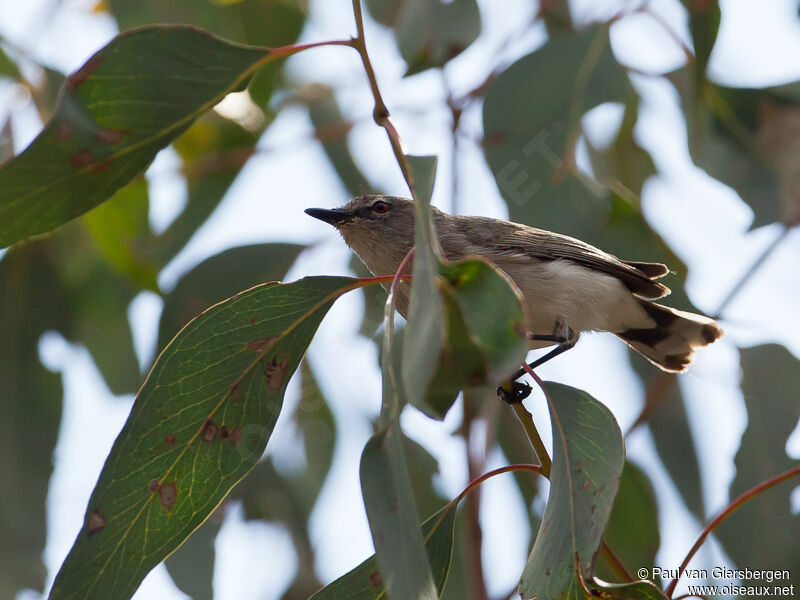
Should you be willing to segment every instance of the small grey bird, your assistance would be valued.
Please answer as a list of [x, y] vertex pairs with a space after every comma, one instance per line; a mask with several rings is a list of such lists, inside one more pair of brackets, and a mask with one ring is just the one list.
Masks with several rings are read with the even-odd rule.
[[[604, 331], [613, 333], [655, 365], [668, 372], [684, 372], [694, 358], [694, 348], [714, 343], [723, 333], [716, 322], [706, 317], [660, 305], [652, 302], [669, 294], [671, 290], [655, 281], [670, 271], [661, 263], [625, 261], [577, 239], [522, 224], [484, 217], [450, 215], [431, 207], [432, 216], [444, 256], [448, 261], [473, 256], [484, 257], [501, 269], [516, 283], [529, 307], [530, 321], [527, 326], [531, 349], [557, 344], [558, 348], [531, 365], [535, 366], [573, 346], [582, 331]], [[414, 242], [414, 205], [409, 199], [379, 195], [360, 195], [338, 209], [309, 208], [306, 213], [336, 227], [348, 245], [374, 275], [393, 275]], [[398, 292], [397, 310], [407, 317], [409, 286], [403, 284]]]

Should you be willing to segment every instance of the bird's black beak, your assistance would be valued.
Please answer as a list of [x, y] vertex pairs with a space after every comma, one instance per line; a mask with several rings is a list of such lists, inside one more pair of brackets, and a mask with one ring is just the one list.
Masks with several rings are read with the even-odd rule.
[[305, 210], [305, 213], [315, 218], [330, 224], [336, 226], [350, 220], [352, 216], [350, 212], [339, 208], [333, 209], [311, 208]]

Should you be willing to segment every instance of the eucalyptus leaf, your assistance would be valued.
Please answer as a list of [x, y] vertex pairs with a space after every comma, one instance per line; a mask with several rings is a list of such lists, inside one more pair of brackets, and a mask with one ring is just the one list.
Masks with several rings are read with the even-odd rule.
[[364, 283], [343, 277], [314, 277], [287, 284], [268, 283], [246, 290], [213, 307], [190, 322], [161, 354], [142, 387], [126, 423], [113, 446], [88, 505], [83, 525], [54, 582], [49, 598], [130, 598], [146, 574], [184, 541], [207, 518], [237, 482], [257, 463], [266, 445], [279, 413], [285, 388], [323, 316], [338, 296]]
[[519, 593], [524, 600], [535, 598], [542, 600], [589, 597], [582, 592], [580, 580], [591, 581], [594, 563], [612, 508], [624, 465], [624, 447], [621, 433], [611, 411], [584, 392], [567, 386], [548, 382], [545, 387], [548, 394], [553, 433], [553, 459], [550, 494], [539, 531], [520, 581]]
[[120, 34], [68, 78], [61, 90], [56, 110], [48, 124], [26, 150], [0, 167], [0, 246], [7, 246], [32, 236], [44, 234], [100, 204], [144, 170], [158, 151], [187, 129], [195, 119], [248, 79], [256, 69], [278, 56], [267, 48], [243, 46], [227, 42], [197, 28], [174, 25], [145, 27]]

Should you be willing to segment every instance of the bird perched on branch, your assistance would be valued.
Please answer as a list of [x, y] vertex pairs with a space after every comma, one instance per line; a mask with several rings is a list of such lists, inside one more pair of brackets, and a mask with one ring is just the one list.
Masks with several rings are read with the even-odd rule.
[[[720, 338], [723, 332], [716, 322], [704, 316], [667, 307], [653, 302], [671, 293], [668, 288], [655, 280], [667, 274], [668, 267], [659, 263], [622, 260], [575, 238], [513, 222], [483, 217], [450, 215], [432, 207], [432, 218], [444, 256], [449, 261], [476, 255], [488, 259], [507, 274], [519, 288], [529, 308], [528, 335], [531, 349], [558, 344], [550, 353], [530, 365], [534, 367], [574, 346], [582, 331], [610, 331], [665, 372], [684, 372], [693, 359], [695, 348], [710, 344]], [[408, 199], [379, 195], [361, 195], [337, 209], [310, 208], [306, 213], [336, 227], [346, 242], [374, 275], [393, 275], [414, 243], [414, 204]], [[405, 318], [408, 308], [408, 286], [400, 286], [396, 308]], [[515, 387], [516, 396], [526, 394], [524, 389]]]

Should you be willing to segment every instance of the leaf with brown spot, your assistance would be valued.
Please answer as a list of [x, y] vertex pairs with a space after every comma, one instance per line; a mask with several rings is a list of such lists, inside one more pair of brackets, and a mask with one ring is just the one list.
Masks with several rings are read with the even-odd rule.
[[90, 514], [87, 525], [88, 535], [91, 536], [100, 531], [106, 526], [106, 519], [99, 511], [95, 510]]
[[[239, 292], [264, 282], [281, 280], [305, 246], [285, 243], [272, 243], [241, 246], [228, 249], [203, 261], [183, 276], [166, 298], [159, 325], [158, 348], [162, 349], [170, 340], [191, 318], [212, 305]], [[247, 339], [242, 346], [258, 352], [266, 349], [266, 344]], [[248, 321], [250, 325], [257, 326], [257, 319], [251, 315]], [[236, 396], [240, 393], [237, 388], [232, 390]], [[260, 346], [252, 349], [249, 344]], [[269, 338], [260, 338], [264, 342]]]
[[273, 391], [277, 391], [283, 386], [288, 365], [288, 356], [279, 361], [274, 356], [266, 365], [264, 369], [264, 375], [266, 382], [268, 388]]
[[161, 506], [168, 512], [170, 513], [176, 501], [178, 494], [176, 483], [162, 484], [158, 489]]
[[549, 382], [545, 386], [548, 394], [553, 433], [553, 458], [550, 493], [537, 537], [521, 577], [519, 590], [521, 598], [584, 598], [579, 581], [581, 577], [586, 581], [592, 581], [594, 560], [609, 518], [624, 464], [624, 447], [621, 432], [611, 412], [599, 402], [584, 392], [564, 385]]
[[[129, 598], [147, 573], [183, 542], [206, 518], [262, 455], [282, 405], [284, 384], [297, 367], [321, 319], [338, 296], [366, 284], [344, 277], [312, 277], [288, 284], [262, 284], [215, 305], [185, 326], [160, 355], [141, 389], [127, 421], [112, 448], [88, 506], [102, 506], [104, 515], [116, 515], [105, 527], [104, 536], [79, 536], [58, 573], [51, 594], [51, 599]], [[243, 349], [249, 341], [275, 337], [269, 356], [259, 356]], [[260, 364], [275, 358], [281, 374], [273, 371], [274, 380], [283, 382], [277, 389], [268, 385]], [[210, 438], [219, 439], [223, 421], [228, 430], [227, 443], [208, 443]], [[156, 495], [148, 490], [153, 479], [162, 482]], [[85, 516], [87, 526], [98, 519], [90, 512]], [[234, 382], [242, 395], [233, 400]], [[120, 559], [133, 553], [139, 558], [135, 561]]]
[[204, 442], [211, 443], [217, 440], [218, 432], [218, 428], [214, 423], [209, 420], [206, 423], [203, 429], [202, 435]]
[[247, 349], [256, 352], [263, 352], [270, 348], [276, 340], [275, 336], [249, 342], [246, 345]]
[[241, 87], [261, 67], [275, 60], [277, 56], [268, 48], [230, 43], [198, 28], [179, 25], [165, 26], [153, 25], [121, 33], [66, 80], [62, 87], [54, 114], [44, 129], [26, 150], [0, 167], [0, 247], [9, 246], [30, 237], [44, 234], [101, 204], [145, 169], [159, 151], [185, 131], [195, 119], [217, 104], [226, 94]]

